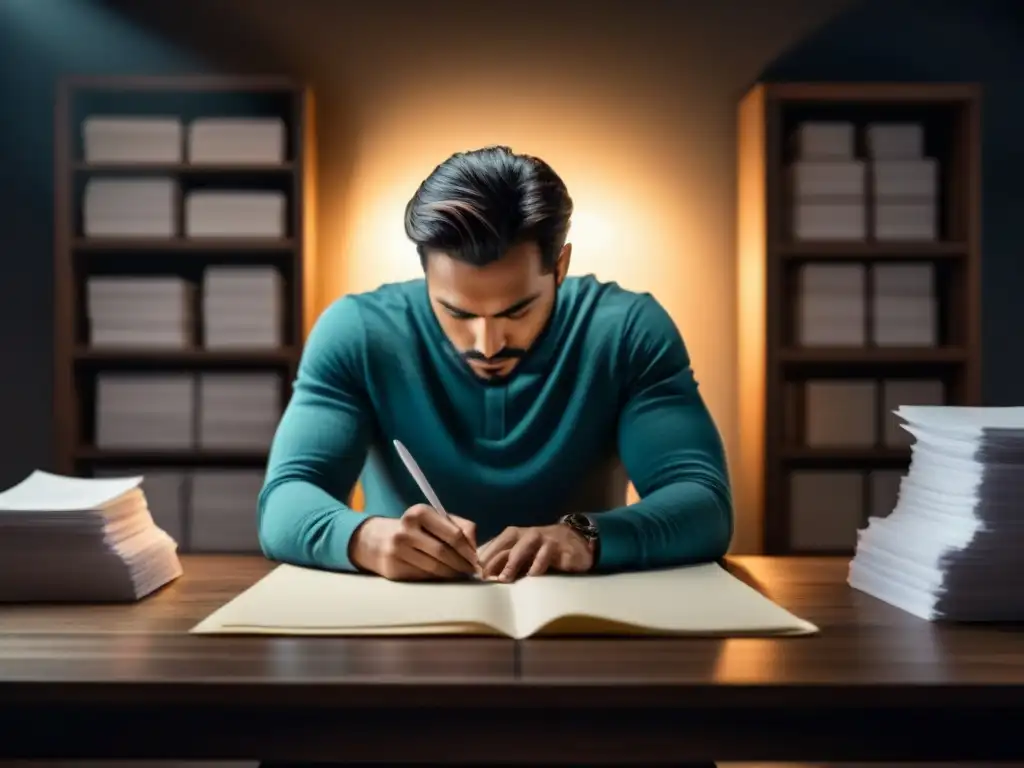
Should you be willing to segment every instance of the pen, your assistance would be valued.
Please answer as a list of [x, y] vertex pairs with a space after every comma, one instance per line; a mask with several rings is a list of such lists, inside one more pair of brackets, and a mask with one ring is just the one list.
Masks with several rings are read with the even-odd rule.
[[396, 439], [393, 443], [400, 457], [420, 489], [431, 505], [435, 510], [445, 518], [449, 517], [447, 512], [434, 492], [422, 471], [412, 456], [402, 443]]

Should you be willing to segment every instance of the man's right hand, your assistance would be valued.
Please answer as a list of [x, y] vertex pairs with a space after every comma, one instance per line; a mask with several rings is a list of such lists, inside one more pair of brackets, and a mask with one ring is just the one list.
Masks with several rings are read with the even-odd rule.
[[479, 573], [479, 562], [476, 551], [476, 535], [474, 522], [453, 516], [446, 518], [428, 505], [419, 504], [408, 508], [401, 518], [373, 517], [367, 520], [356, 530], [351, 543], [351, 560], [359, 568], [379, 575], [391, 580], [415, 580], [454, 579]]

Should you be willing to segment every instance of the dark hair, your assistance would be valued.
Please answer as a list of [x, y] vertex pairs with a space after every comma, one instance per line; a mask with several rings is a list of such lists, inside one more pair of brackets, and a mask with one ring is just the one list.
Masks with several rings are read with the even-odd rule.
[[543, 270], [552, 271], [567, 237], [573, 204], [564, 182], [547, 163], [536, 157], [514, 153], [506, 146], [493, 146], [455, 154], [436, 167], [421, 184], [407, 205], [405, 213], [405, 232], [414, 243], [424, 265], [428, 250], [442, 251], [452, 258], [477, 266], [484, 266], [501, 258], [509, 248], [524, 242], [536, 242], [540, 250]]

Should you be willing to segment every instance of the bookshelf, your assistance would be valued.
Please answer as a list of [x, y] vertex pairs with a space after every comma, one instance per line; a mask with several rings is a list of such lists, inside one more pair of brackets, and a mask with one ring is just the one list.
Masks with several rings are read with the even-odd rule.
[[851, 554], [868, 516], [885, 516], [895, 504], [899, 478], [910, 462], [909, 436], [898, 427], [891, 410], [901, 404], [977, 405], [980, 401], [980, 89], [968, 84], [756, 84], [739, 103], [737, 244], [740, 407], [739, 471], [744, 481], [738, 503], [760, 523], [765, 554]]
[[55, 115], [55, 324], [54, 403], [56, 472], [81, 476], [140, 474], [155, 521], [175, 538], [184, 552], [256, 552], [255, 496], [262, 481], [273, 431], [289, 397], [304, 339], [313, 318], [312, 286], [315, 164], [313, 100], [307, 89], [286, 79], [269, 77], [113, 77], [66, 77], [58, 86]]

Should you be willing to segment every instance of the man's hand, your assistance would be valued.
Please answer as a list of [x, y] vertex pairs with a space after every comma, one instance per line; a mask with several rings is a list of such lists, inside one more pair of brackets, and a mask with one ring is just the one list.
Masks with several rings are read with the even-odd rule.
[[483, 577], [508, 583], [524, 575], [540, 575], [550, 570], [571, 573], [588, 572], [594, 564], [593, 546], [567, 525], [557, 524], [548, 526], [523, 528], [510, 527], [482, 547], [479, 553]]
[[374, 517], [367, 520], [356, 530], [351, 543], [350, 556], [353, 563], [362, 570], [371, 572], [392, 580], [418, 580], [453, 579], [479, 573], [475, 523], [454, 516], [446, 518], [427, 505], [420, 504], [409, 508], [400, 519], [384, 517]]

